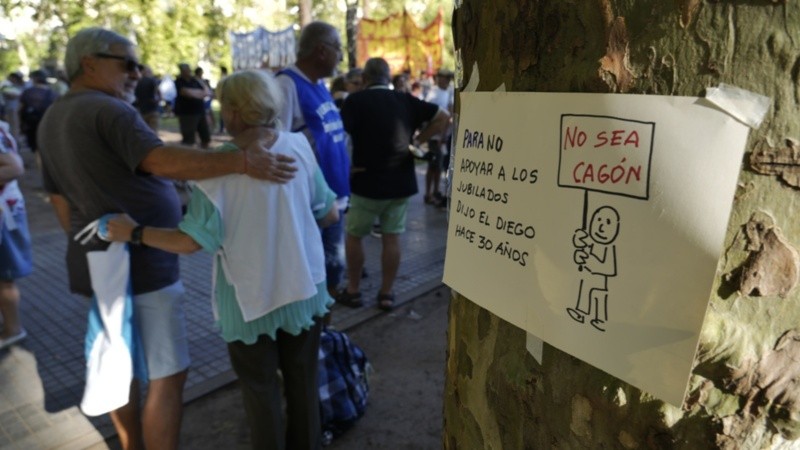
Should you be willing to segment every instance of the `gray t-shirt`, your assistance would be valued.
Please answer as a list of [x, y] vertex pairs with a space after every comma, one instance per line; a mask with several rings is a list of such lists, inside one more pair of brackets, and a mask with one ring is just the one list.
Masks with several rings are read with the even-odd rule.
[[[164, 144], [132, 106], [114, 97], [98, 91], [88, 90], [69, 93], [57, 100], [47, 111], [42, 120], [38, 135], [43, 164], [44, 187], [47, 192], [63, 195], [70, 204], [70, 238], [67, 253], [67, 261], [71, 291], [86, 295], [92, 294], [85, 254], [89, 251], [105, 248], [108, 244], [96, 239], [85, 245], [74, 242], [72, 237], [89, 223], [105, 214], [125, 212], [140, 224], [159, 227], [176, 227], [181, 218], [179, 199], [172, 183], [168, 180], [137, 170], [139, 164], [151, 150]], [[170, 285], [179, 280], [178, 256], [145, 246], [135, 247], [131, 246], [131, 271], [133, 294], [140, 294], [157, 290]]]

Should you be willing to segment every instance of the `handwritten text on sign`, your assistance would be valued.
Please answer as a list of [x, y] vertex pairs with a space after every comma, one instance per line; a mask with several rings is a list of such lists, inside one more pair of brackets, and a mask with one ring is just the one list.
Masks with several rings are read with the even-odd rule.
[[485, 160], [503, 151], [503, 140], [501, 136], [477, 130], [465, 129], [462, 137], [462, 145], [465, 150], [464, 155], [456, 169], [460, 176], [460, 181], [454, 187], [455, 213], [459, 220], [454, 229], [454, 236], [474, 245], [477, 249], [492, 253], [523, 267], [529, 264], [530, 242], [537, 236], [534, 226], [514, 218], [513, 210], [499, 206], [509, 204], [510, 196], [509, 192], [504, 190], [505, 185], [511, 184], [533, 186], [538, 182], [538, 169], [509, 166]]
[[558, 186], [570, 187], [645, 199], [649, 197], [650, 164], [653, 147], [653, 137], [656, 123], [630, 120], [605, 116], [563, 114], [561, 119]]

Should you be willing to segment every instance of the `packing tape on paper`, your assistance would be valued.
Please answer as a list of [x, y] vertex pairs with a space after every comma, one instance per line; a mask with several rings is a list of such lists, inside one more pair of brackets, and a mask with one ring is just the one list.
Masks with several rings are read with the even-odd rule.
[[711, 87], [706, 89], [706, 99], [736, 119], [754, 129], [759, 127], [771, 105], [772, 101], [771, 98], [727, 84], [722, 83], [717, 87]]

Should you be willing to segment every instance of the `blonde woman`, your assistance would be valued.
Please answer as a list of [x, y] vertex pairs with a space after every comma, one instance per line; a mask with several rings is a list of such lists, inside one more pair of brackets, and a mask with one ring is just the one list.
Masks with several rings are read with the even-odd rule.
[[[218, 91], [222, 117], [232, 137], [252, 127], [267, 128], [271, 151], [295, 157], [298, 168], [295, 178], [285, 184], [274, 184], [235, 174], [196, 183], [185, 215], [177, 229], [142, 227], [125, 215], [114, 216], [108, 223], [109, 239], [117, 241], [141, 240], [143, 244], [176, 253], [188, 253], [203, 249], [214, 254], [213, 285], [213, 308], [223, 339], [227, 342], [232, 365], [238, 375], [251, 431], [253, 449], [277, 448], [306, 449], [320, 447], [320, 422], [317, 380], [317, 359], [322, 319], [332, 302], [326, 288], [324, 253], [318, 226], [338, 220], [334, 193], [326, 184], [307, 140], [303, 135], [276, 131], [277, 114], [282, 100], [279, 88], [271, 75], [261, 71], [246, 71], [233, 74], [221, 81]], [[287, 407], [287, 421], [283, 421], [278, 369], [282, 371]], [[232, 144], [223, 144], [217, 151], [237, 151]]]

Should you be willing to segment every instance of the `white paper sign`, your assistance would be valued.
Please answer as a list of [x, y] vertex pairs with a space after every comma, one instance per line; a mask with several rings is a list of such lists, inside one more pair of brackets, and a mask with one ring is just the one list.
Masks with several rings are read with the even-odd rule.
[[456, 135], [453, 186], [444, 281], [477, 304], [544, 341], [666, 401], [681, 405], [722, 246], [749, 128], [700, 98], [602, 94], [463, 92], [459, 128]]

